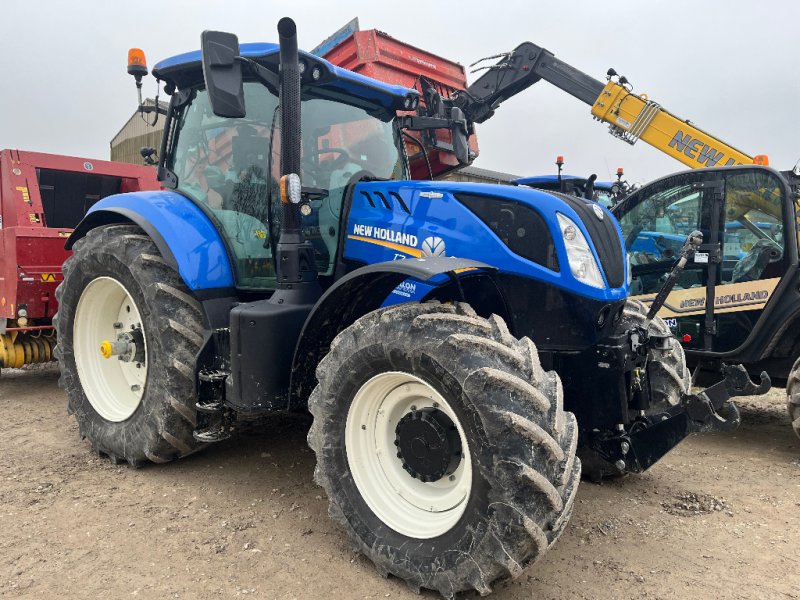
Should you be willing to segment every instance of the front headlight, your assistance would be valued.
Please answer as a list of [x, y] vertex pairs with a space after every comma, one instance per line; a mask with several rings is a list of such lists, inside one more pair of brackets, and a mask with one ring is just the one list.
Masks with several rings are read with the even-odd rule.
[[556, 213], [564, 242], [571, 271], [576, 279], [590, 286], [602, 289], [606, 287], [599, 267], [583, 234], [575, 222], [560, 213]]

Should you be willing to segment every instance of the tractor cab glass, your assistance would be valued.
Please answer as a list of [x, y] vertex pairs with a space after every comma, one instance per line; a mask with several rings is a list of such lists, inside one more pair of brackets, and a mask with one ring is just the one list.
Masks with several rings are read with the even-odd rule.
[[[703, 246], [681, 275], [666, 304], [660, 313], [684, 339], [687, 347], [706, 347], [715, 351], [730, 351], [740, 346], [754, 327], [774, 289], [788, 265], [786, 228], [790, 227], [794, 236], [793, 222], [785, 223], [786, 190], [777, 173], [765, 168], [740, 168], [682, 173], [651, 184], [630, 197], [617, 210], [632, 268], [631, 294], [646, 301], [657, 293], [676, 261], [688, 234], [696, 229], [703, 233]], [[713, 287], [713, 304], [706, 309], [708, 287]], [[707, 337], [706, 321], [710, 316], [715, 324]]]
[[[222, 118], [213, 114], [206, 90], [198, 88], [190, 102], [175, 114], [178, 121], [168, 166], [177, 176], [177, 190], [200, 204], [218, 223], [234, 264], [238, 288], [269, 289], [276, 287], [274, 257], [281, 217], [278, 183], [280, 176], [280, 119], [277, 97], [259, 82], [245, 82], [244, 89], [247, 111], [245, 118]], [[309, 96], [303, 98], [301, 113], [302, 129], [302, 182], [304, 186], [321, 190], [321, 195], [312, 201], [313, 212], [302, 220], [304, 235], [314, 246], [318, 272], [322, 276], [332, 274], [339, 235], [342, 203], [346, 186], [363, 176], [385, 179], [406, 178], [405, 160], [392, 122], [380, 120], [362, 108], [325, 98]]]

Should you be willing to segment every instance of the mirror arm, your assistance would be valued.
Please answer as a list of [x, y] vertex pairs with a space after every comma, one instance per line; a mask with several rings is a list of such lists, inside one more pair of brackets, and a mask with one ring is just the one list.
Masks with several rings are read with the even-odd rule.
[[417, 131], [431, 129], [451, 129], [454, 123], [452, 120], [444, 118], [420, 116], [404, 116], [397, 119], [398, 124], [400, 128]]
[[277, 74], [253, 60], [242, 56], [237, 56], [236, 59], [248, 67], [255, 77], [273, 93], [278, 94], [279, 88], [279, 76]]

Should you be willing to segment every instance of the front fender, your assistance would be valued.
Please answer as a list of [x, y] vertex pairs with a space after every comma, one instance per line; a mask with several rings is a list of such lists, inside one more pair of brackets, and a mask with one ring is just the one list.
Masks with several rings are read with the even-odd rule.
[[112, 223], [131, 222], [143, 229], [156, 245], [165, 261], [179, 273], [188, 287], [193, 291], [234, 287], [234, 275], [225, 245], [212, 220], [191, 199], [172, 191], [143, 191], [108, 196], [94, 205], [67, 240], [66, 248], [71, 249], [74, 243], [96, 227]]
[[306, 320], [296, 346], [291, 373], [290, 394], [290, 407], [294, 408], [306, 399], [316, 384], [315, 369], [338, 333], [355, 322], [360, 317], [381, 307], [394, 289], [409, 278], [437, 288], [445, 285], [467, 274], [471, 275], [483, 272], [495, 272], [495, 268], [484, 263], [466, 259], [433, 257], [422, 259], [409, 259], [377, 263], [359, 268], [339, 280], [325, 292]]

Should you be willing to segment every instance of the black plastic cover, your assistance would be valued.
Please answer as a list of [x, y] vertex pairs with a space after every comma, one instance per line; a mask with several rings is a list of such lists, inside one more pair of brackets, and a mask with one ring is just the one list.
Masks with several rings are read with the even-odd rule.
[[558, 273], [559, 266], [552, 235], [545, 221], [535, 209], [500, 197], [491, 197], [465, 194], [456, 194], [457, 199], [480, 218], [503, 242], [512, 252]]

